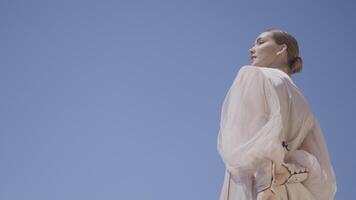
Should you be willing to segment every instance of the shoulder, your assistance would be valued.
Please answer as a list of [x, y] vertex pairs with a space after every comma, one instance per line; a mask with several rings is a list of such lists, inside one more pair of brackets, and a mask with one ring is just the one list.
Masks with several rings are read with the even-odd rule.
[[246, 77], [253, 77], [257, 78], [258, 77], [262, 78], [266, 78], [265, 76], [259, 67], [254, 66], [250, 65], [245, 65], [241, 67], [238, 72], [237, 76], [241, 78]]
[[265, 67], [260, 67], [249, 65], [244, 65], [239, 69], [239, 73], [244, 74], [242, 73], [255, 74], [260, 74], [266, 77], [266, 78], [270, 78], [272, 76], [277, 76], [279, 74], [277, 70], [277, 69]]
[[259, 69], [260, 68], [255, 66], [249, 65], [245, 65], [243, 66], [239, 69], [239, 73], [259, 73], [262, 71]]
[[239, 69], [237, 77], [240, 79], [254, 79], [254, 81], [260, 80], [263, 81], [271, 81], [275, 75], [273, 75], [273, 70], [271, 70], [268, 68], [259, 67], [250, 65], [244, 65]]
[[239, 73], [240, 76], [253, 76], [258, 77], [262, 79], [275, 86], [277, 86], [281, 85], [286, 81], [285, 78], [278, 69], [265, 67], [260, 67], [249, 65], [245, 65], [240, 68]]
[[261, 91], [261, 90], [265, 90], [266, 84], [270, 84], [268, 78], [259, 67], [254, 66], [250, 65], [245, 65], [241, 67], [240, 68], [235, 79], [234, 84], [241, 88], [243, 88], [252, 92]]

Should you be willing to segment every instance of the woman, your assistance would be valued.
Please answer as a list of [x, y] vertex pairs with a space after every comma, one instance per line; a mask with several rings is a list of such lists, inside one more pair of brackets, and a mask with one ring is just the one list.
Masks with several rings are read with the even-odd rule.
[[259, 35], [250, 51], [252, 64], [241, 67], [226, 96], [222, 106], [220, 128], [218, 138], [218, 150], [226, 167], [224, 184], [220, 195], [220, 200], [266, 200], [270, 199], [295, 200], [333, 200], [336, 192], [336, 181], [333, 168], [329, 159], [329, 155], [322, 131], [317, 120], [309, 107], [307, 100], [291, 78], [292, 74], [300, 72], [302, 68], [302, 60], [299, 56], [299, 49], [296, 39], [287, 32], [276, 29], [267, 29]]

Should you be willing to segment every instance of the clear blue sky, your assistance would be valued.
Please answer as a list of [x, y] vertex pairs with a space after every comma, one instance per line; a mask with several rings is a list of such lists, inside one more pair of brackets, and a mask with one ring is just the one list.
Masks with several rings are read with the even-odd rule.
[[338, 188], [336, 200], [351, 199], [356, 195], [355, 184], [355, 131], [356, 95], [355, 34], [356, 4], [352, 1], [276, 1], [137, 1], [133, 0], [123, 1], [19, 1], [1, 0], [0, 5], [0, 93], [0, 199], [13, 200], [103, 200], [125, 199], [214, 200], [218, 199], [224, 176], [224, 166], [216, 148], [221, 106], [226, 93], [240, 67], [249, 63], [248, 50], [260, 32], [267, 27], [280, 28], [293, 34], [299, 41], [301, 57], [305, 60], [303, 72], [292, 77], [305, 94], [324, 132], [337, 178]]

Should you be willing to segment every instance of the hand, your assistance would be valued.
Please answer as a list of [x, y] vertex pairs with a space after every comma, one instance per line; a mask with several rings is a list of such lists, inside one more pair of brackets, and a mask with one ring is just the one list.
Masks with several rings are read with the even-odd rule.
[[273, 200], [275, 196], [272, 190], [270, 189], [266, 189], [268, 190], [263, 191], [262, 196], [262, 200]]
[[274, 180], [276, 184], [282, 185], [290, 176], [291, 175], [287, 168], [286, 167], [282, 165], [278, 170], [276, 168], [275, 173], [275, 180]]

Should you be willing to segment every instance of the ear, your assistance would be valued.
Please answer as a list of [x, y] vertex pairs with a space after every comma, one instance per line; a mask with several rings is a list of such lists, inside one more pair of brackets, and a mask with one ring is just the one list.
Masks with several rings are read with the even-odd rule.
[[282, 54], [282, 53], [287, 51], [287, 45], [285, 44], [281, 44], [283, 45], [279, 45], [279, 49], [276, 54], [278, 55]]

